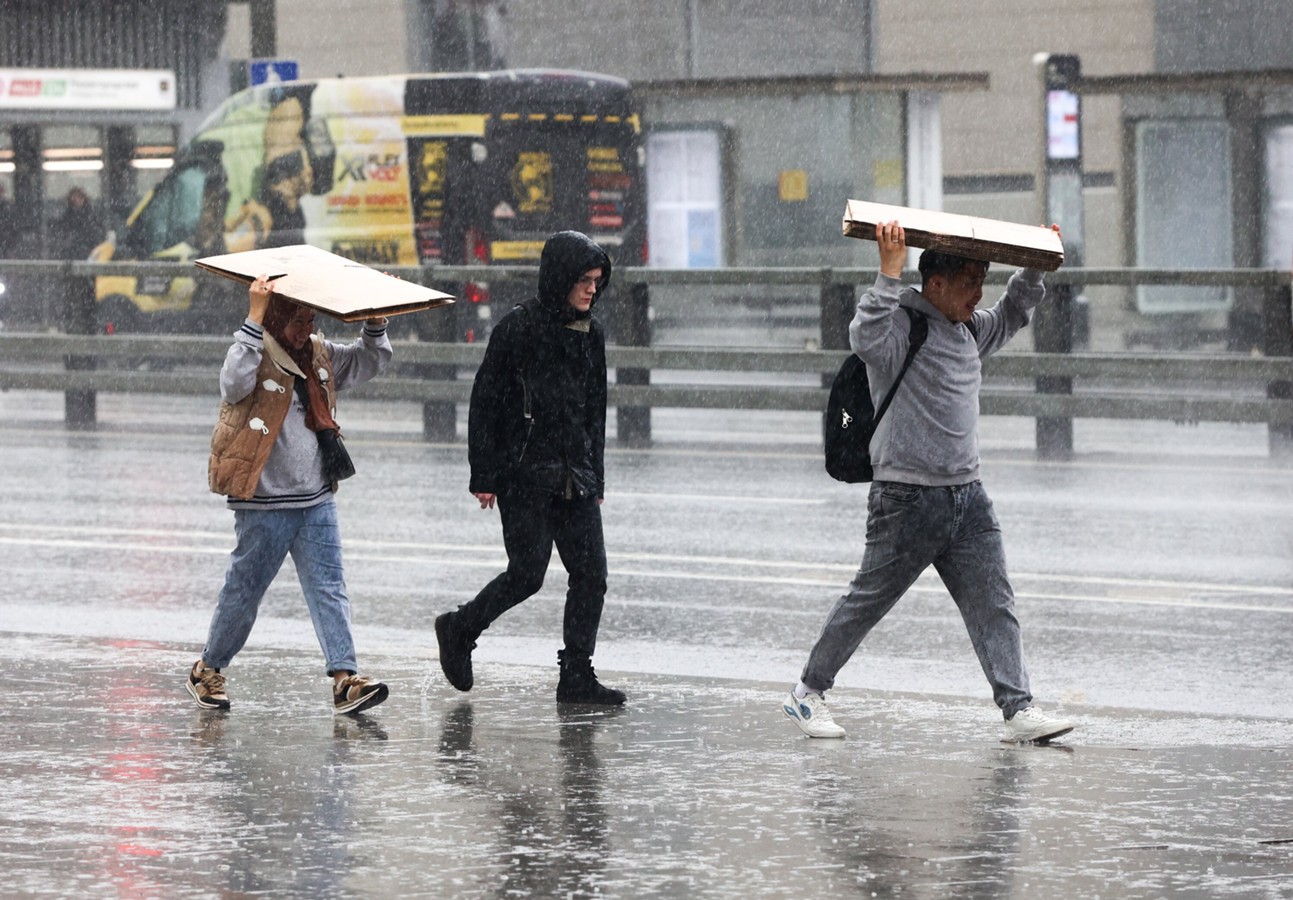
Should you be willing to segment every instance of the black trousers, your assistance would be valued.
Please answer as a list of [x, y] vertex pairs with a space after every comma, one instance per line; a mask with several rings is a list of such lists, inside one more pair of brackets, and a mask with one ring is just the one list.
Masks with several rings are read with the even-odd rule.
[[548, 493], [512, 490], [497, 495], [508, 562], [507, 570], [491, 581], [472, 601], [459, 607], [458, 614], [462, 627], [478, 634], [501, 615], [539, 591], [544, 581], [554, 544], [569, 577], [563, 629], [564, 645], [567, 657], [592, 658], [606, 592], [607, 564], [600, 508], [595, 499], [567, 499]]

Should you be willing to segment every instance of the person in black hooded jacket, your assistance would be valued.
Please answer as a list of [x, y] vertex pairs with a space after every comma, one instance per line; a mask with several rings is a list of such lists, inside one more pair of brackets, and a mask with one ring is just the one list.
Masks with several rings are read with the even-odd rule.
[[565, 231], [550, 236], [541, 253], [538, 295], [512, 309], [495, 327], [473, 385], [468, 424], [470, 490], [484, 510], [498, 506], [509, 565], [470, 602], [435, 619], [441, 669], [454, 688], [467, 692], [474, 684], [471, 655], [480, 634], [503, 613], [540, 591], [554, 544], [569, 575], [557, 696], [558, 703], [623, 704], [625, 693], [600, 685], [591, 664], [606, 591], [607, 565], [600, 510], [604, 488], [604, 451], [607, 390], [604, 330], [590, 312], [611, 277], [611, 262], [605, 251], [581, 232]]

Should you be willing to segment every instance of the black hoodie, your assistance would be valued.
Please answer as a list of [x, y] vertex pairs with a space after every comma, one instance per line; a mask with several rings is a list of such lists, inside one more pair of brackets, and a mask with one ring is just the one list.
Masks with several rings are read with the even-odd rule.
[[469, 417], [468, 445], [472, 493], [502, 493], [508, 490], [535, 490], [578, 498], [600, 498], [603, 494], [606, 394], [605, 336], [600, 323], [588, 313], [581, 313], [568, 303], [569, 292], [588, 270], [602, 269], [593, 303], [595, 307], [610, 277], [612, 263], [605, 251], [581, 232], [563, 231], [548, 238], [541, 256], [537, 296], [513, 309], [495, 326], [473, 386]]

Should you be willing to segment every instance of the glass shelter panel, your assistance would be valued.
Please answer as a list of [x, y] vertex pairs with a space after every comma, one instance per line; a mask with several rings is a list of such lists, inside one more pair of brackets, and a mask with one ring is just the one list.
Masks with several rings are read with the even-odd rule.
[[[900, 204], [906, 202], [904, 95], [896, 93], [810, 94], [791, 96], [722, 96], [674, 101], [649, 107], [644, 112], [655, 133], [705, 129], [707, 123], [723, 122], [724, 138], [731, 141], [733, 170], [721, 172], [721, 183], [731, 183], [732, 208], [725, 210], [723, 228], [732, 256], [725, 264], [742, 266], [859, 265], [864, 242], [842, 239], [840, 225], [846, 199], [853, 198]], [[648, 158], [648, 166], [658, 169], [659, 163]]]
[[1279, 123], [1267, 129], [1265, 145], [1266, 187], [1264, 220], [1266, 224], [1262, 265], [1287, 271], [1293, 268], [1293, 123]]
[[652, 132], [648, 137], [647, 152], [650, 266], [668, 268], [710, 268], [724, 265], [720, 133], [714, 129]]
[[[1231, 188], [1230, 183], [1230, 129], [1222, 119], [1162, 119], [1137, 122], [1135, 134], [1136, 142], [1137, 190], [1136, 265], [1146, 268], [1227, 268], [1233, 265]], [[1169, 286], [1138, 286], [1136, 300], [1138, 311], [1147, 314], [1188, 313], [1228, 311], [1233, 304], [1233, 289], [1225, 286], [1197, 287]]]

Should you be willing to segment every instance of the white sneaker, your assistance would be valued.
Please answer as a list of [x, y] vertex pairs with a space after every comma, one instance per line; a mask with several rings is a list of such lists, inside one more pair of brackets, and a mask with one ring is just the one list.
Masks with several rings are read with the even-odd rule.
[[1037, 707], [1029, 706], [1019, 711], [1010, 719], [1006, 721], [1001, 740], [1008, 743], [1019, 743], [1034, 742], [1043, 743], [1072, 732], [1075, 726], [1073, 722], [1063, 719], [1050, 717]]
[[804, 699], [797, 698], [792, 688], [783, 704], [783, 711], [799, 728], [807, 736], [817, 738], [843, 738], [846, 734], [845, 729], [835, 723], [823, 697], [819, 693], [809, 692]]

